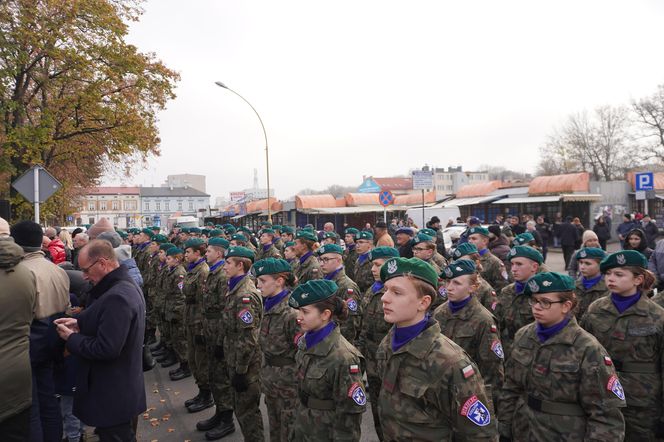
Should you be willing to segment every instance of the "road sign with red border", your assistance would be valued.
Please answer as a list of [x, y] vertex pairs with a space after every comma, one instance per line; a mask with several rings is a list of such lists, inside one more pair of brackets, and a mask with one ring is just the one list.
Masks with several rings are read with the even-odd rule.
[[391, 191], [387, 190], [379, 192], [379, 201], [382, 206], [385, 207], [389, 206], [394, 204], [394, 200], [395, 200], [394, 196]]

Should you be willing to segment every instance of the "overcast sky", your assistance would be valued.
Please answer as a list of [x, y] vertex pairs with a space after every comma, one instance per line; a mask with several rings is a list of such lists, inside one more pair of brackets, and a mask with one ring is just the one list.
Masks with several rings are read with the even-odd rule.
[[538, 150], [553, 127], [571, 113], [605, 104], [626, 104], [634, 98], [653, 93], [657, 85], [664, 82], [664, 58], [661, 53], [664, 2], [656, 0], [604, 1], [407, 1], [292, 1], [148, 0], [141, 22], [132, 25], [128, 40], [144, 52], [153, 52], [182, 76], [176, 97], [160, 115], [161, 155], [133, 180], [140, 185], [159, 185], [168, 174], [191, 173], [207, 175], [207, 191], [214, 197], [252, 186], [253, 169], [258, 168], [260, 186], [265, 187], [264, 141], [260, 125], [251, 108], [235, 95], [213, 84], [218, 79], [251, 101], [266, 125], [270, 149], [271, 184], [279, 198], [286, 198], [305, 188], [321, 189], [333, 184], [360, 185], [363, 175], [388, 176], [403, 174], [426, 163], [438, 167], [461, 165], [466, 170], [474, 170], [484, 163], [533, 173], [538, 161]]

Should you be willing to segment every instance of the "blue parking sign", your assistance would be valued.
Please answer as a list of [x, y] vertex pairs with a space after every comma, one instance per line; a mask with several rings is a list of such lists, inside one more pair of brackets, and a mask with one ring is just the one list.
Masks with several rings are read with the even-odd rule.
[[636, 174], [635, 179], [635, 190], [638, 191], [654, 190], [654, 174], [651, 172], [640, 173]]

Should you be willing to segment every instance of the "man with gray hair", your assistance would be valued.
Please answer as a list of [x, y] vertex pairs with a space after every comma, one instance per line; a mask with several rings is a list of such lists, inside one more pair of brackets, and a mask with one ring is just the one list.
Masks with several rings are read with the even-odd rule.
[[111, 243], [105, 240], [93, 240], [80, 251], [79, 263], [85, 278], [94, 285], [89, 293], [90, 299], [88, 307], [75, 318], [64, 318], [56, 320], [59, 335], [65, 342], [69, 352], [80, 357], [80, 368], [74, 398], [74, 414], [87, 425], [96, 427], [101, 440], [134, 441], [137, 416], [147, 408], [142, 365], [142, 351], [145, 326], [145, 304], [140, 289], [129, 275], [126, 267], [119, 263]]

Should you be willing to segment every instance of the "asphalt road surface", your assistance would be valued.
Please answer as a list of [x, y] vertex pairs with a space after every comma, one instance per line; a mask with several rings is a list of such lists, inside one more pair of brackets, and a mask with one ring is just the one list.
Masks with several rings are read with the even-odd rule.
[[[148, 411], [143, 415], [139, 416], [138, 435], [138, 440], [143, 441], [178, 442], [189, 441], [193, 442], [206, 440], [203, 432], [196, 431], [196, 423], [211, 416], [214, 412], [214, 407], [195, 414], [189, 413], [183, 405], [184, 401], [196, 395], [197, 389], [192, 377], [172, 383], [168, 375], [169, 368], [165, 369], [158, 366], [152, 371], [145, 373], [145, 381], [147, 397]], [[362, 423], [362, 441], [378, 441], [373, 428], [373, 419], [367, 403], [367, 412], [364, 413]], [[561, 252], [554, 251], [549, 253], [546, 263], [552, 271], [563, 271], [564, 264]], [[220, 440], [232, 442], [243, 440], [239, 426], [236, 420], [236, 432]], [[268, 432], [267, 415], [265, 407], [261, 399], [261, 408], [266, 440], [268, 440]], [[608, 245], [609, 252], [618, 251], [619, 245], [615, 243]]]

